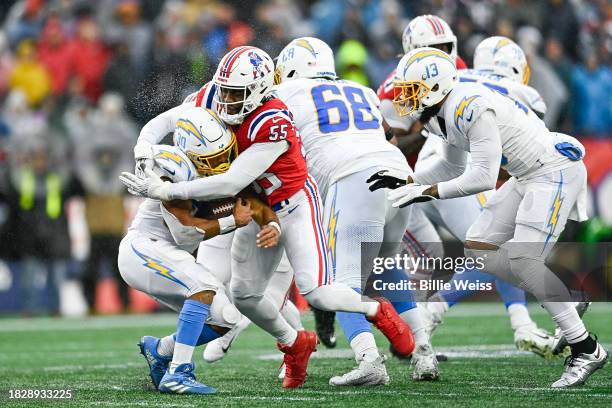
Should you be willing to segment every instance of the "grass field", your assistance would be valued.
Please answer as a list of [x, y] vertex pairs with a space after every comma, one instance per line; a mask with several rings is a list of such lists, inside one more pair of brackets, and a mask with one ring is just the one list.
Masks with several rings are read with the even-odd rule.
[[[282, 406], [369, 407], [427, 407], [431, 406], [484, 407], [548, 406], [553, 407], [612, 407], [612, 367], [606, 367], [591, 378], [587, 386], [569, 390], [553, 390], [548, 387], [561, 373], [563, 360], [546, 361], [530, 354], [517, 352], [512, 344], [511, 330], [501, 304], [470, 304], [457, 306], [436, 333], [434, 345], [449, 356], [449, 361], [441, 363], [442, 379], [434, 383], [416, 383], [410, 380], [408, 367], [398, 360], [390, 359], [387, 364], [392, 383], [388, 386], [371, 388], [333, 388], [326, 383], [331, 376], [352, 369], [353, 361], [346, 340], [341, 339], [336, 349], [326, 350], [322, 345], [311, 362], [308, 381], [303, 388], [296, 390], [282, 390], [276, 376], [280, 358], [272, 338], [252, 326], [236, 341], [226, 359], [213, 365], [204, 364], [199, 348], [196, 357], [198, 377], [219, 389], [218, 395], [206, 397], [162, 395], [152, 390], [147, 374], [146, 363], [138, 353], [136, 343], [142, 334], [161, 336], [171, 331], [175, 323], [175, 315], [100, 317], [73, 320], [59, 319], [0, 319], [0, 406], [21, 406], [166, 407], [229, 406], [252, 407]], [[612, 303], [592, 305], [585, 318], [589, 328], [611, 349], [612, 343]], [[52, 389], [72, 389], [75, 395], [71, 401], [8, 401], [8, 390], [17, 388]], [[532, 314], [539, 324], [550, 329], [549, 319], [539, 307], [532, 307]], [[313, 322], [309, 313], [303, 317], [307, 326], [312, 328]], [[378, 345], [386, 347], [386, 342], [381, 337]]]

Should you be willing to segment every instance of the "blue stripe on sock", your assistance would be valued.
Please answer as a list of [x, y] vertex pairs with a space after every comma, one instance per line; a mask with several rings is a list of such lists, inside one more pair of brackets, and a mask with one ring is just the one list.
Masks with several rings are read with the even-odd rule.
[[505, 305], [506, 308], [513, 304], [520, 304], [527, 305], [525, 292], [521, 289], [514, 286], [498, 278], [495, 282], [497, 291]]
[[[340, 312], [336, 312], [336, 318], [340, 326], [343, 331], [349, 342], [349, 343], [358, 335], [365, 332], [372, 332], [371, 325], [363, 314], [358, 313]], [[361, 294], [361, 288], [354, 288], [352, 289]]]

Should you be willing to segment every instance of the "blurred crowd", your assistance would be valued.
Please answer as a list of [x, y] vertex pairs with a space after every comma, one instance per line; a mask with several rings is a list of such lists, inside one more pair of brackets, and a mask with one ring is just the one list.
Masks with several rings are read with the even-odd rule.
[[[245, 44], [260, 46], [274, 58], [291, 39], [311, 34], [328, 42], [336, 52], [338, 75], [376, 88], [395, 66], [402, 51], [401, 36], [404, 28], [413, 16], [433, 13], [447, 20], [458, 38], [459, 54], [471, 65], [473, 50], [483, 38], [497, 33], [517, 40], [528, 56], [532, 72], [531, 85], [541, 92], [549, 108], [546, 120], [550, 128], [582, 136], [610, 138], [612, 125], [612, 3], [608, 0], [107, 0], [5, 0], [0, 3], [0, 251], [0, 259], [11, 260], [13, 267], [19, 269], [21, 309], [29, 313], [61, 311], [63, 285], [73, 282], [78, 293], [83, 288], [89, 309], [95, 305], [96, 287], [99, 277], [117, 277], [116, 252], [128, 218], [125, 193], [116, 176], [120, 171], [132, 169], [132, 150], [141, 125], [157, 114], [180, 103], [184, 97], [210, 79], [219, 60], [231, 48]], [[128, 294], [118, 278], [122, 305], [128, 304]]]

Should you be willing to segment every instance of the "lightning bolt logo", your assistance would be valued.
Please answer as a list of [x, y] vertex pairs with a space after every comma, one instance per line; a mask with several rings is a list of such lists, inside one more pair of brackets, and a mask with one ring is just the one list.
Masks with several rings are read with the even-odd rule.
[[470, 97], [464, 97], [459, 103], [455, 110], [454, 119], [455, 125], [458, 130], [459, 128], [459, 120], [464, 118], [464, 114], [466, 109], [471, 103], [474, 99], [475, 99], [480, 96], [478, 95], [474, 95]]
[[444, 59], [448, 61], [452, 64], [455, 64], [450, 58], [447, 54], [439, 50], [436, 49], [432, 50], [428, 50], [419, 52], [413, 55], [406, 63], [406, 67], [410, 66], [413, 63], [422, 59], [430, 56], [439, 57]]
[[564, 198], [562, 195], [563, 178], [563, 174], [561, 172], [561, 177], [557, 191], [553, 203], [550, 210], [550, 214], [547, 226], [549, 232], [545, 242], [544, 249], [553, 235], [555, 230], [558, 220], [560, 209]]
[[184, 119], [179, 119], [177, 123], [177, 128], [179, 128], [186, 132], [188, 134], [192, 135], [198, 139], [205, 147], [207, 144], [207, 142], [205, 138], [191, 121]]
[[478, 201], [480, 206], [481, 211], [483, 210], [486, 204], [487, 200], [486, 196], [481, 192], [476, 195]]
[[303, 39], [298, 39], [294, 41], [294, 44], [297, 46], [304, 48], [309, 51], [312, 55], [312, 56], [316, 58], [316, 53], [314, 49], [310, 43], [305, 39], [301, 38]]
[[169, 151], [164, 150], [159, 153], [155, 155], [156, 160], [158, 158], [163, 160], [167, 160], [176, 163], [181, 168], [184, 164], [188, 171], [188, 179], [191, 179], [191, 170], [189, 166], [183, 158], [177, 154], [170, 151]]
[[163, 265], [163, 263], [142, 253], [135, 249], [132, 244], [132, 248], [135, 254], [144, 261], [143, 265], [153, 271], [157, 274], [167, 279], [188, 289], [190, 289], [180, 280], [171, 274], [175, 273], [173, 270]]
[[337, 233], [337, 226], [339, 214], [340, 210], [336, 211], [337, 185], [335, 188], [334, 195], [330, 212], [331, 214], [329, 221], [327, 230], [328, 244], [329, 251], [332, 264], [332, 269], [335, 279], [336, 265], [336, 255]]
[[511, 44], [511, 42], [509, 39], [505, 38], [501, 38], [497, 43], [493, 50], [493, 54], [496, 54], [499, 50], [499, 49], [503, 48], [503, 47]]

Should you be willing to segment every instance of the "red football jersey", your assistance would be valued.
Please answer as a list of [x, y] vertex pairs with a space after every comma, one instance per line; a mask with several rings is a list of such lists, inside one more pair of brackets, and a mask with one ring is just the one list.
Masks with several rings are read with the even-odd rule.
[[[393, 78], [395, 74], [396, 70], [393, 70], [381, 84], [377, 91], [377, 95], [381, 101], [385, 99], [392, 100], [394, 96], [393, 87]], [[456, 67], [458, 70], [467, 69], [467, 66], [463, 59], [458, 56], [456, 58]]]
[[284, 200], [288, 199], [304, 187], [308, 174], [306, 163], [299, 135], [287, 106], [279, 98], [273, 98], [266, 101], [251, 113], [247, 117], [238, 127], [236, 132], [239, 154], [255, 143], [274, 143], [286, 140], [289, 145], [288, 150], [284, 153], [257, 179], [257, 183], [264, 191], [268, 199], [268, 204], [271, 206]]
[[[242, 124], [233, 127], [236, 133], [239, 154], [255, 143], [272, 143], [286, 140], [290, 148], [278, 158], [256, 181], [266, 195], [270, 206], [287, 199], [304, 187], [308, 173], [300, 139], [287, 106], [279, 99], [273, 98], [266, 101], [246, 117]], [[208, 82], [198, 92], [191, 95], [184, 102], [195, 101], [197, 106], [213, 109], [216, 87], [212, 82]]]

